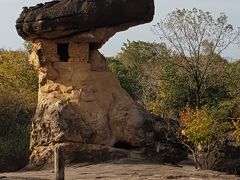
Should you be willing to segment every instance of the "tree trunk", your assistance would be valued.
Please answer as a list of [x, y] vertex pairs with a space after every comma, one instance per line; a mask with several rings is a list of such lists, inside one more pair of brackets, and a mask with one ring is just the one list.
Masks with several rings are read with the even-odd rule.
[[198, 162], [197, 157], [195, 152], [193, 152], [193, 157], [195, 169], [198, 169]]
[[196, 108], [198, 108], [198, 110], [201, 106], [201, 95], [200, 94], [201, 88], [200, 83], [199, 85], [197, 81], [196, 93], [195, 91], [196, 101]]

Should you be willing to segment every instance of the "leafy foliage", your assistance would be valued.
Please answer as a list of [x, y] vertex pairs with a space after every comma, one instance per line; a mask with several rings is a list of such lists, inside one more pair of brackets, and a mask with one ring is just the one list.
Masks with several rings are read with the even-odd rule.
[[[21, 104], [21, 107], [28, 109], [35, 107], [36, 97], [36, 92], [38, 87], [37, 85], [37, 81], [36, 72], [33, 71], [27, 60], [27, 56], [25, 52], [17, 51], [1, 51], [0, 54], [0, 92], [1, 90], [0, 98], [0, 102], [2, 105], [6, 104], [6, 98], [9, 100], [14, 101]], [[5, 101], [1, 103], [1, 100]]]
[[[124, 89], [140, 104], [152, 113], [163, 117], [178, 118], [179, 114], [187, 103], [193, 108], [196, 104], [194, 83], [188, 73], [183, 68], [179, 66], [180, 61], [184, 65], [185, 61], [182, 57], [174, 55], [171, 50], [167, 49], [165, 44], [161, 44], [138, 41], [128, 42], [124, 44], [121, 54], [120, 52], [117, 57], [108, 59], [108, 63], [111, 71], [117, 75]], [[209, 67], [209, 71], [204, 81], [204, 90], [201, 94], [201, 105], [214, 109], [218, 109], [218, 113], [224, 114], [224, 116], [231, 117], [235, 112], [235, 116], [239, 116], [239, 102], [239, 80], [238, 82], [239, 72], [237, 68], [238, 63], [230, 63], [218, 56], [214, 63]], [[219, 73], [221, 74], [221, 78], [219, 80]]]
[[216, 146], [217, 141], [220, 141], [223, 137], [224, 139], [225, 132], [230, 129], [229, 128], [231, 125], [227, 122], [221, 122], [205, 110], [201, 110], [191, 111], [189, 107], [187, 105], [184, 110], [181, 114], [181, 124], [183, 129], [182, 131], [182, 135], [184, 135], [187, 139], [190, 142], [197, 146], [201, 145], [200, 146], [205, 149], [211, 147], [209, 148], [214, 148], [214, 146]]
[[183, 75], [177, 72], [178, 70], [176, 67], [169, 63], [169, 60], [173, 58], [170, 50], [166, 48], [165, 44], [151, 43], [139, 41], [135, 41], [131, 42], [129, 41], [123, 45], [122, 52], [115, 58], [109, 58], [108, 63], [112, 72], [116, 74], [120, 80], [122, 87], [141, 105], [154, 114], [171, 117], [172, 116], [176, 117], [180, 109], [184, 106], [187, 101], [187, 92], [185, 87], [186, 83], [186, 76]]
[[[208, 169], [208, 163], [209, 159], [208, 158], [211, 152], [215, 151], [222, 146], [227, 139], [228, 133], [232, 128], [231, 123], [225, 121], [221, 121], [215, 118], [212, 113], [205, 109], [203, 110], [199, 110], [193, 111], [187, 105], [184, 110], [181, 114], [181, 125], [182, 129], [181, 134], [183, 136], [182, 141], [193, 153], [195, 161], [196, 167], [200, 166], [201, 169]], [[204, 164], [199, 163], [199, 159], [200, 153], [204, 154]]]
[[[0, 170], [10, 170], [11, 167], [8, 167], [7, 163], [8, 161], [19, 162], [19, 166], [23, 166], [27, 163], [29, 151], [29, 130], [30, 120], [33, 112], [36, 106], [37, 96], [37, 90], [38, 86], [36, 73], [29, 64], [27, 59], [27, 53], [22, 51], [15, 51], [1, 50], [0, 53], [0, 121], [1, 125], [0, 130], [0, 157], [2, 165], [6, 164], [5, 167], [0, 166]], [[10, 169], [2, 169], [4, 168], [8, 168]]]
[[124, 64], [120, 61], [117, 59], [113, 58], [109, 58], [107, 59], [108, 65], [109, 67], [112, 72], [117, 75], [117, 76], [120, 81], [122, 87], [135, 99], [138, 99], [137, 94], [139, 94], [140, 88], [141, 90], [140, 84], [138, 84], [137, 80], [136, 80], [131, 72], [132, 71], [128, 71]]

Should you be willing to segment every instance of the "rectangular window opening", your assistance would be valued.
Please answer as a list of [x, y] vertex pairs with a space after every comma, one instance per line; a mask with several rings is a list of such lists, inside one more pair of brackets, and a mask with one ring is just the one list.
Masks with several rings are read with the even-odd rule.
[[68, 62], [69, 56], [68, 47], [69, 49], [69, 43], [58, 43], [57, 46], [57, 54], [59, 55], [61, 63], [62, 62]]

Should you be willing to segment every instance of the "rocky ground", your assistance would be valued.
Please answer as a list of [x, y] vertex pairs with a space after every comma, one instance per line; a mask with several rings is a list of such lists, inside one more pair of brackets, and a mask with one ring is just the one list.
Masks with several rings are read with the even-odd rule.
[[[164, 165], [154, 164], [146, 162], [136, 162], [120, 161], [116, 161], [118, 162], [113, 162], [97, 164], [79, 164], [67, 167], [66, 166], [65, 174], [66, 180], [92, 180], [96, 179], [117, 180], [147, 180], [170, 179], [188, 179], [195, 180], [210, 179], [215, 180], [240, 179], [240, 178], [233, 175], [228, 175], [224, 173], [217, 172], [211, 171], [202, 171], [194, 169], [193, 165], [186, 163], [182, 163], [176, 166], [172, 165]], [[54, 179], [54, 170], [43, 170], [41, 171], [15, 172], [11, 173], [0, 173], [0, 179], [5, 180], [47, 180]]]

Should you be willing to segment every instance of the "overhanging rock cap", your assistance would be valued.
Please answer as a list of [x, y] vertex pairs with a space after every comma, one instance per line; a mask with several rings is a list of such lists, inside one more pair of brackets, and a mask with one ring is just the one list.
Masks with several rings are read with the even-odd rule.
[[[42, 39], [56, 39], [71, 36], [92, 30], [97, 28], [108, 27], [112, 27], [122, 25], [129, 27], [145, 23], [152, 21], [154, 14], [154, 0], [56, 0], [46, 3], [37, 5], [29, 8], [25, 7], [22, 12], [16, 23], [16, 28], [18, 33], [22, 38], [26, 40]], [[120, 31], [125, 29], [119, 29]]]

